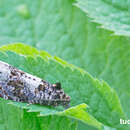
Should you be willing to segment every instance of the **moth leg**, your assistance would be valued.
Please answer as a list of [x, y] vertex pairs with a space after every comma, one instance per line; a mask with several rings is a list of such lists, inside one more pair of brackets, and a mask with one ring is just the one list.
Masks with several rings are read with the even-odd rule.
[[28, 106], [29, 106], [35, 103], [32, 101], [28, 101], [27, 107]]
[[29, 106], [33, 104], [34, 103], [28, 103], [27, 106]]
[[64, 106], [66, 110], [67, 109], [70, 108], [70, 104], [68, 104]]

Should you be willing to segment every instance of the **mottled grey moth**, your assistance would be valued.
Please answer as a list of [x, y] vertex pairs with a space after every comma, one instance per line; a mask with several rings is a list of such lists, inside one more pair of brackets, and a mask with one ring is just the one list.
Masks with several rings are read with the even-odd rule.
[[42, 79], [27, 73], [20, 70], [4, 62], [0, 61], [0, 97], [1, 97], [7, 100], [11, 100], [19, 102], [26, 102], [30, 104], [34, 104], [49, 105], [57, 106], [58, 105], [62, 105], [68, 107], [68, 106], [70, 102], [70, 96], [66, 95], [62, 89], [60, 83], [52, 84]]

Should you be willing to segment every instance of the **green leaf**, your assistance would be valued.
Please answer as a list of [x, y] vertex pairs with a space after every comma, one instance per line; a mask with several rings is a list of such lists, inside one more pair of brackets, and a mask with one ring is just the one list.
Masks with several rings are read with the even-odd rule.
[[[98, 128], [102, 128], [101, 127], [100, 121], [103, 125], [107, 125], [111, 127], [118, 128], [122, 127], [119, 123], [120, 118], [125, 118], [125, 116], [123, 112], [118, 98], [114, 90], [108, 86], [108, 84], [103, 81], [100, 81], [94, 78], [89, 74], [85, 71], [70, 64], [62, 60], [57, 57], [53, 57], [43, 51], [37, 51], [37, 50], [26, 45], [20, 44], [13, 44], [11, 45], [2, 47], [0, 50], [6, 52], [4, 53], [0, 53], [0, 60], [6, 61], [7, 62], [26, 72], [33, 74], [42, 78], [52, 83], [57, 82], [57, 81], [62, 83], [63, 88], [67, 94], [71, 96], [71, 108], [64, 111], [63, 112], [61, 108], [53, 108], [42, 106], [33, 105], [27, 106], [26, 104], [20, 103], [16, 103], [12, 102], [11, 105], [12, 104], [18, 107], [23, 108], [29, 109], [30, 112], [40, 112], [40, 116], [55, 115], [65, 116], [70, 117], [73, 119], [77, 119], [94, 126]], [[87, 104], [82, 104], [82, 103], [86, 103]], [[88, 104], [88, 107], [85, 105]]]
[[[0, 123], [2, 127], [1, 130], [9, 129], [12, 130], [34, 130], [45, 129], [50, 130], [52, 129], [57, 130], [64, 129], [62, 130], [67, 130], [67, 129], [71, 130], [75, 130], [77, 125], [77, 122], [68, 118], [65, 116], [50, 115], [43, 117], [38, 117], [39, 113], [40, 112], [29, 112], [21, 107], [21, 108], [18, 109], [18, 106], [8, 104], [6, 104], [11, 102], [1, 99], [0, 104], [0, 115], [1, 113]], [[65, 125], [63, 129], [63, 124]], [[43, 110], [45, 110], [44, 108], [43, 106]]]
[[117, 35], [130, 36], [130, 19], [129, 8], [130, 2], [126, 1], [118, 2], [120, 1], [104, 0], [97, 0], [96, 2], [93, 0], [77, 0], [76, 4], [75, 5], [85, 12], [90, 18], [94, 18], [93, 19], [92, 21], [98, 23], [102, 25], [99, 27], [104, 28], [113, 31], [115, 35]]

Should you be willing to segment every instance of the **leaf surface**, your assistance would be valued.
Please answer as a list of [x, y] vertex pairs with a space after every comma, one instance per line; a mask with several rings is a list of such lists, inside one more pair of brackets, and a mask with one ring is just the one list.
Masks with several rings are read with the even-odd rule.
[[93, 22], [95, 22], [101, 24], [101, 27], [109, 30], [113, 31], [115, 35], [117, 35], [130, 36], [130, 17], [129, 8], [130, 2], [128, 1], [120, 1], [120, 2], [116, 0], [117, 1], [107, 0], [97, 0], [96, 2], [93, 0], [77, 0], [77, 3], [75, 5], [80, 8], [85, 12], [86, 12], [89, 17], [93, 18]]
[[[29, 112], [35, 112], [33, 111], [40, 112], [41, 117], [42, 116], [53, 115], [60, 115], [68, 117], [72, 117], [73, 119], [77, 119], [92, 125], [96, 126], [97, 128], [101, 128], [101, 124], [116, 128], [120, 128], [119, 121], [120, 117], [125, 118], [125, 116], [123, 112], [118, 98], [114, 90], [111, 88], [109, 86], [106, 82], [97, 80], [98, 79], [93, 78], [90, 74], [85, 71], [70, 64], [62, 60], [57, 57], [53, 57], [43, 51], [37, 51], [37, 50], [26, 45], [20, 44], [13, 44], [11, 45], [2, 47], [1, 50], [5, 52], [5, 54], [1, 52], [0, 56], [0, 60], [1, 60], [5, 61], [14, 66], [26, 72], [30, 73], [48, 81], [52, 83], [59, 82], [61, 82], [63, 88], [67, 94], [71, 96], [71, 108], [64, 111], [63, 110], [62, 108], [58, 108], [54, 109], [52, 106], [52, 108], [43, 106], [32, 105], [28, 106], [26, 104], [22, 103], [16, 103], [12, 102], [11, 105], [12, 104], [18, 107], [23, 108], [29, 109]], [[88, 107], [85, 105], [86, 103]], [[111, 117], [111, 121], [110, 119], [109, 117]]]

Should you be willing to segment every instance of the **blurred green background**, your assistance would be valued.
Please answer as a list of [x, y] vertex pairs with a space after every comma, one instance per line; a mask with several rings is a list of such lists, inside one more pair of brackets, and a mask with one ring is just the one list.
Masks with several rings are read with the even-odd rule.
[[[96, 78], [105, 80], [111, 87], [115, 89], [119, 97], [124, 111], [128, 118], [130, 118], [130, 84], [129, 80], [130, 68], [130, 43], [129, 32], [130, 20], [126, 17], [129, 17], [129, 7], [126, 7], [130, 4], [119, 2], [114, 2], [106, 0], [104, 5], [98, 0], [99, 5], [95, 5], [95, 2], [92, 0], [89, 7], [85, 6], [88, 13], [85, 13], [84, 8], [80, 9], [73, 4], [78, 3], [74, 0], [11, 0], [0, 0], [0, 46], [8, 44], [13, 43], [21, 42], [32, 46], [40, 50], [44, 50], [50, 53], [51, 55], [55, 55], [65, 60], [70, 63], [82, 68], [88, 72], [94, 77]], [[112, 14], [115, 16], [119, 16], [116, 21], [109, 20]], [[120, 27], [122, 27], [122, 35], [117, 33], [113, 28], [120, 30]], [[101, 23], [96, 19], [95, 21], [94, 17], [98, 16], [100, 21], [100, 13], [102, 16]], [[96, 12], [97, 8], [97, 14], [93, 15], [89, 14], [90, 9], [92, 8], [92, 12]], [[99, 23], [109, 24], [111, 28], [107, 28]], [[107, 11], [100, 10], [100, 6], [104, 7]], [[115, 11], [119, 11], [118, 10], [122, 13], [116, 15]], [[80, 124], [80, 128], [85, 129], [83, 124]], [[127, 29], [124, 30], [123, 26], [127, 25]], [[109, 15], [104, 14], [107, 12]], [[94, 9], [91, 6], [95, 7]], [[127, 30], [127, 34], [125, 31]]]

